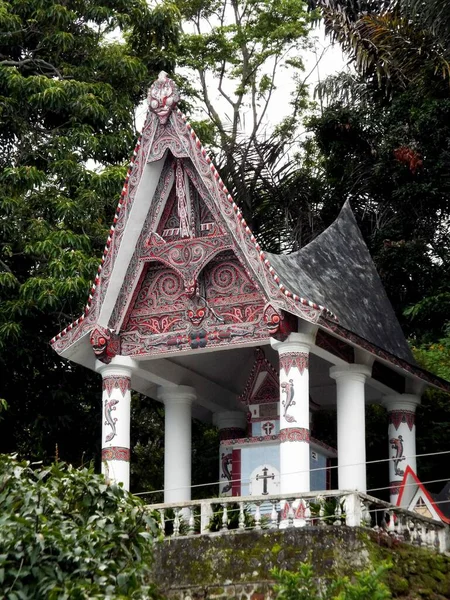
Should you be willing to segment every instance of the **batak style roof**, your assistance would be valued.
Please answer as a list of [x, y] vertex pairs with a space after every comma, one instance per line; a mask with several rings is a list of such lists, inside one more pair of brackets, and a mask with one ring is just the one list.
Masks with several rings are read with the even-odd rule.
[[[325, 231], [299, 252], [286, 256], [264, 253], [227, 190], [206, 151], [177, 105], [179, 98], [175, 84], [162, 72], [149, 91], [149, 109], [141, 136], [136, 145], [103, 256], [83, 314], [51, 340], [52, 347], [64, 357], [94, 369], [92, 350], [101, 361], [99, 345], [107, 345], [111, 353], [152, 356], [213, 346], [219, 347], [267, 341], [273, 332], [270, 328], [280, 316], [287, 313], [316, 324], [336, 338], [364, 348], [378, 357], [439, 387], [446, 388], [447, 383], [419, 369], [415, 363], [355, 220], [349, 204], [345, 204], [337, 220]], [[163, 269], [170, 270], [171, 284], [180, 290], [175, 302], [173, 294], [158, 300], [160, 313], [150, 312], [143, 296], [153, 293], [154, 281], [164, 276]], [[208, 281], [226, 290], [224, 297], [208, 296]], [[161, 311], [163, 305], [179, 311], [168, 318]], [[236, 287], [227, 289], [225, 281], [231, 274]], [[161, 283], [158, 293], [174, 292]], [[178, 325], [171, 328], [167, 325], [173, 316]], [[226, 266], [227, 272], [219, 276], [219, 269]], [[224, 312], [227, 301], [229, 310]]]
[[302, 294], [325, 306], [338, 316], [340, 325], [378, 347], [410, 363], [415, 364], [413, 357], [363, 238], [357, 224], [349, 203], [346, 202], [335, 222], [326, 230], [301, 250], [289, 255], [279, 255], [267, 254], [269, 260], [287, 287], [296, 292], [301, 288]]

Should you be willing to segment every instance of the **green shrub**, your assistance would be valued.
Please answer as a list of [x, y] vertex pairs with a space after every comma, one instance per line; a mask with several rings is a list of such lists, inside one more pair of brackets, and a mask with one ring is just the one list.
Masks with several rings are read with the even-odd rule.
[[85, 468], [78, 470], [62, 463], [56, 463], [48, 468], [33, 469], [27, 462], [19, 462], [13, 457], [0, 455], [0, 587], [3, 597], [9, 600], [21, 600], [43, 598], [50, 600], [83, 599], [155, 598], [157, 594], [150, 580], [153, 540], [158, 531], [154, 521], [145, 511], [142, 502], [114, 484], [106, 485], [104, 478]]
[[325, 583], [319, 581], [310, 563], [305, 562], [300, 564], [298, 571], [292, 572], [277, 568], [271, 569], [271, 574], [277, 583], [275, 589], [277, 596], [277, 600], [387, 600], [392, 598], [390, 591], [382, 581], [383, 575], [391, 566], [385, 562], [378, 567], [357, 572], [351, 581], [348, 577], [337, 577], [333, 580]]

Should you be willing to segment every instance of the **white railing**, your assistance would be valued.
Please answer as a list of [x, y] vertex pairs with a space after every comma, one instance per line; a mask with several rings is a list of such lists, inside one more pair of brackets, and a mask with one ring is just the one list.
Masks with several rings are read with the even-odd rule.
[[323, 527], [346, 525], [352, 527], [365, 527], [388, 535], [396, 539], [445, 553], [450, 547], [449, 529], [447, 525], [427, 517], [392, 505], [388, 503], [360, 492], [344, 491], [324, 491], [298, 494], [237, 497], [224, 497], [176, 503], [147, 505], [157, 521], [163, 537], [172, 537], [196, 535], [211, 535], [254, 530], [312, 526]]

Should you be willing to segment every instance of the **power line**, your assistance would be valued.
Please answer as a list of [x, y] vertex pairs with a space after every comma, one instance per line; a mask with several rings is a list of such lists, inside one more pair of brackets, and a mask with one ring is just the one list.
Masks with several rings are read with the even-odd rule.
[[[248, 484], [251, 480], [235, 479], [227, 480], [229, 479], [187, 486], [182, 486], [175, 488], [171, 488], [171, 491], [180, 490], [191, 489], [223, 484], [243, 483]], [[333, 465], [326, 467], [319, 467], [311, 469], [295, 471], [287, 473], [285, 475], [292, 475], [322, 471], [326, 471], [339, 468], [339, 465]], [[340, 465], [341, 467], [351, 467], [389, 462], [396, 460], [395, 458], [387, 458], [349, 464], [344, 465]], [[425, 457], [450, 454], [450, 450], [446, 451], [443, 451], [404, 456], [405, 459]], [[142, 492], [138, 492], [133, 495], [140, 496], [162, 493], [166, 490], [163, 489]], [[385, 488], [375, 488], [369, 491], [379, 491], [383, 489], [390, 489], [390, 485]], [[446, 479], [442, 481], [449, 481]]]

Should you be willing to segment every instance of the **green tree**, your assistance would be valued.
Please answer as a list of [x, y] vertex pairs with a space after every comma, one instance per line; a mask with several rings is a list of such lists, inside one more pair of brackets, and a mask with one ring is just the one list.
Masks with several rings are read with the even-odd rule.
[[426, 89], [432, 79], [439, 85], [444, 78], [447, 84], [450, 77], [450, 25], [448, 15], [450, 6], [448, 0], [425, 2], [418, 0], [364, 0], [356, 2], [352, 0], [310, 0], [311, 7], [320, 9], [326, 32], [332, 40], [338, 42], [351, 59], [352, 64], [365, 81], [380, 89], [384, 95], [389, 96], [397, 89], [405, 89], [413, 83]]
[[384, 575], [391, 565], [384, 563], [376, 568], [369, 568], [363, 571], [355, 573], [353, 580], [346, 577], [337, 576], [332, 579], [328, 578], [326, 582], [319, 581], [311, 564], [307, 562], [300, 564], [298, 571], [294, 572], [276, 568], [271, 570], [271, 574], [277, 583], [275, 587], [276, 596], [278, 600], [387, 600], [393, 597], [383, 580]]
[[126, 172], [126, 164], [137, 137], [133, 110], [143, 98], [148, 85], [161, 69], [171, 70], [178, 36], [178, 11], [170, 4], [161, 4], [151, 10], [144, 0], [104, 0], [61, 3], [51, 0], [11, 1], [0, 3], [0, 140], [3, 151], [0, 158], [0, 366], [1, 373], [0, 397], [5, 398], [10, 407], [1, 424], [1, 449], [35, 457], [52, 456], [57, 442], [61, 457], [80, 463], [83, 451], [90, 460], [95, 450], [95, 440], [99, 438], [100, 406], [97, 381], [93, 374], [59, 359], [47, 344], [50, 338], [80, 314], [98, 264]]
[[11, 600], [34, 598], [60, 599], [153, 598], [158, 596], [151, 581], [152, 543], [157, 534], [157, 526], [140, 501], [115, 485], [108, 485], [102, 476], [95, 475], [88, 469], [77, 470], [58, 462], [47, 468], [32, 469], [29, 464], [3, 454], [0, 458], [0, 584], [3, 596]]
[[195, 126], [202, 139], [213, 147], [218, 156], [222, 176], [237, 199], [247, 221], [251, 223], [254, 216], [255, 197], [247, 185], [250, 167], [254, 165], [254, 180], [265, 167], [261, 140], [265, 134], [265, 119], [281, 72], [288, 73], [296, 84], [294, 112], [282, 129], [283, 136], [295, 130], [298, 114], [305, 102], [306, 88], [302, 77], [303, 65], [299, 53], [309, 45], [308, 34], [312, 18], [307, 12], [305, 2], [296, 0], [202, 0], [195, 2], [183, 0], [177, 3], [184, 21], [178, 64], [194, 75], [188, 80], [192, 93], [196, 94], [208, 118]]

